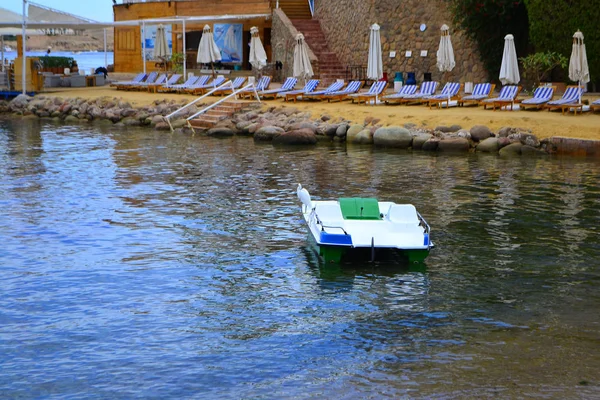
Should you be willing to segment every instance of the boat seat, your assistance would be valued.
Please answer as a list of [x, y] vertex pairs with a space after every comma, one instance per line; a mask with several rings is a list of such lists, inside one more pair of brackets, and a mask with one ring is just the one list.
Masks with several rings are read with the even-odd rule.
[[416, 209], [413, 204], [393, 204], [390, 208], [387, 214], [388, 219], [395, 224], [399, 224], [418, 225], [420, 221], [419, 220]]
[[379, 220], [381, 219], [378, 201], [374, 198], [339, 198], [339, 205], [344, 219], [363, 220]]

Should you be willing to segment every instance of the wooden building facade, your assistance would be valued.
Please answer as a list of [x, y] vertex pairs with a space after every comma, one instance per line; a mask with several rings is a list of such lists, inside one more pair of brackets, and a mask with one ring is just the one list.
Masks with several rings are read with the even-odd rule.
[[[269, 0], [174, 0], [170, 1], [134, 2], [113, 5], [114, 22], [146, 20], [153, 24], [152, 20], [195, 17], [199, 20], [187, 20], [184, 34], [182, 23], [163, 22], [164, 27], [170, 26], [173, 53], [183, 53], [183, 35], [186, 34], [187, 69], [200, 68], [196, 64], [197, 51], [203, 27], [208, 24], [212, 29], [215, 24], [243, 24], [241, 62], [236, 63], [243, 69], [249, 69], [248, 59], [250, 36], [250, 28], [255, 26], [259, 29], [259, 33], [269, 60], [271, 56], [271, 5]], [[138, 72], [143, 70], [143, 59], [142, 26], [130, 25], [132, 26], [116, 26], [114, 34], [114, 72]], [[154, 70], [157, 60], [146, 59], [146, 70]]]

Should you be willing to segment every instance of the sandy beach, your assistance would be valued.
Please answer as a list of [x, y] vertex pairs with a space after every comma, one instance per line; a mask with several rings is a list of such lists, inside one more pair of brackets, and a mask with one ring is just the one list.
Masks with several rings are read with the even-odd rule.
[[[311, 101], [286, 102], [282, 99], [263, 101], [263, 107], [295, 107], [300, 110], [310, 112], [313, 119], [325, 114], [335, 119], [339, 117], [355, 123], [363, 123], [367, 117], [381, 120], [377, 123], [385, 126], [412, 123], [420, 127], [433, 128], [442, 125], [448, 126], [456, 124], [467, 130], [476, 125], [485, 125], [494, 131], [505, 126], [518, 127], [528, 129], [540, 139], [556, 136], [581, 139], [600, 140], [600, 113], [568, 114], [562, 115], [560, 111], [556, 112], [540, 111], [499, 111], [485, 110], [481, 107], [453, 107], [449, 109], [431, 109], [424, 105], [377, 105], [353, 104], [348, 101], [331, 103]], [[181, 94], [154, 93], [117, 90], [108, 86], [101, 87], [71, 88], [52, 88], [41, 94], [66, 98], [81, 97], [92, 99], [106, 96], [121, 98], [136, 106], [148, 105], [158, 99], [167, 99], [179, 102], [194, 100], [196, 96]], [[591, 102], [600, 96], [600, 95], [589, 95], [583, 98]], [[207, 97], [206, 103], [217, 101], [219, 97]]]

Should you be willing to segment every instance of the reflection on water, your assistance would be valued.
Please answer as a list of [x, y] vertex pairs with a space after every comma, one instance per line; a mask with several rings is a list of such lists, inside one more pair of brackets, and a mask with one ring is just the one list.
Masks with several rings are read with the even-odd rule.
[[[3, 282], [0, 300], [0, 385], [6, 398], [137, 398], [374, 398], [425, 397], [461, 398], [537, 396], [555, 398], [600, 396], [598, 368], [600, 257], [599, 235], [600, 163], [594, 160], [545, 158], [527, 160], [486, 155], [447, 156], [338, 145], [296, 149], [254, 143], [250, 138], [213, 139], [200, 136], [173, 135], [137, 129], [119, 130], [89, 126], [71, 127], [20, 120], [0, 122], [0, 278]], [[424, 265], [405, 265], [392, 258], [369, 262], [369, 256], [338, 266], [321, 264], [308, 237], [295, 195], [297, 181], [309, 189], [314, 200], [358, 195], [414, 204], [430, 224], [436, 246]]]

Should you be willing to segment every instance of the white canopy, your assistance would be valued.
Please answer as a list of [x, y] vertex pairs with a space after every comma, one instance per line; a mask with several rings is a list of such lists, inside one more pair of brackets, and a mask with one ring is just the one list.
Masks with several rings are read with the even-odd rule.
[[254, 68], [259, 70], [266, 66], [267, 60], [267, 56], [263, 46], [259, 35], [259, 31], [257, 27], [253, 27], [250, 29], [251, 37], [249, 60], [250, 63]]
[[305, 43], [303, 34], [299, 33], [296, 36], [296, 44], [294, 49], [293, 68], [293, 73], [294, 77], [300, 78], [305, 80], [313, 76], [314, 74], [310, 61], [308, 53], [308, 49], [306, 43]]
[[449, 28], [445, 23], [441, 28], [441, 37], [439, 47], [437, 53], [437, 66], [440, 72], [452, 71], [456, 64], [455, 61], [454, 52], [449, 33]]
[[514, 43], [514, 37], [511, 33], [505, 36], [505, 42], [503, 55], [500, 73], [499, 78], [503, 85], [518, 84], [520, 80], [520, 76], [519, 71], [516, 50]]
[[[582, 32], [578, 31], [573, 36], [573, 43], [569, 66], [569, 80], [577, 81], [580, 86], [590, 81], [589, 70], [587, 58], [586, 49]], [[581, 95], [578, 100], [581, 104]]]
[[383, 76], [382, 56], [380, 34], [380, 26], [376, 23], [371, 26], [370, 31], [370, 40], [368, 57], [367, 76], [368, 79], [377, 80], [381, 79]]
[[221, 56], [220, 51], [214, 40], [213, 34], [209, 25], [205, 25], [203, 29], [203, 33], [200, 41], [199, 46], [197, 58], [197, 62], [206, 64], [209, 63], [213, 63], [221, 60]]

